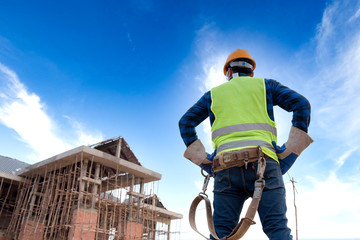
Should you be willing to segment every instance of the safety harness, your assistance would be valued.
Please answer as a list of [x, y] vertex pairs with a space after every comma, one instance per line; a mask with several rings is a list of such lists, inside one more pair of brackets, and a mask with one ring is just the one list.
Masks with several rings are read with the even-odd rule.
[[214, 175], [205, 175], [202, 168], [201, 174], [205, 177], [202, 191], [193, 201], [190, 207], [189, 214], [189, 221], [191, 228], [206, 239], [210, 239], [198, 231], [195, 221], [195, 216], [197, 207], [202, 200], [204, 200], [206, 208], [206, 212], [208, 227], [211, 235], [218, 240], [236, 240], [242, 238], [251, 225], [255, 224], [254, 218], [260, 201], [263, 189], [265, 185], [264, 174], [266, 166], [266, 160], [267, 156], [263, 154], [261, 147], [259, 146], [256, 148], [250, 149], [247, 151], [240, 151], [226, 152], [221, 154], [215, 158], [212, 165], [213, 173], [236, 166], [239, 167], [245, 166], [247, 169], [247, 164], [253, 162], [258, 162], [257, 173], [258, 178], [255, 182], [255, 187], [251, 203], [245, 215], [229, 235], [220, 239], [216, 233], [212, 216], [211, 204], [206, 193], [207, 187], [210, 180]]

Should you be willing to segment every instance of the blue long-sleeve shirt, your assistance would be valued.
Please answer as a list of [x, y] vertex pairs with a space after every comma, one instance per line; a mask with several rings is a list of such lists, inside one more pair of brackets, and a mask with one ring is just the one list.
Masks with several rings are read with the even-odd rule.
[[[310, 115], [311, 107], [309, 102], [305, 97], [274, 80], [270, 79], [265, 79], [267, 110], [270, 119], [274, 120], [273, 106], [278, 106], [289, 112], [293, 112], [292, 125], [307, 132], [310, 121]], [[188, 146], [193, 142], [198, 139], [195, 128], [209, 116], [211, 126], [216, 118], [211, 110], [211, 96], [210, 91], [208, 91], [183, 115], [179, 122], [179, 125], [181, 136], [186, 146]]]

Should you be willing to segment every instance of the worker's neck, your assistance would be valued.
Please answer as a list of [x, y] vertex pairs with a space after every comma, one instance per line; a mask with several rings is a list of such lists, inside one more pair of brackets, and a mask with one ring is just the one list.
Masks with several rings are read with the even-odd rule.
[[228, 80], [230, 80], [236, 77], [244, 77], [245, 75], [245, 77], [250, 75], [243, 73], [233, 73], [230, 79]]

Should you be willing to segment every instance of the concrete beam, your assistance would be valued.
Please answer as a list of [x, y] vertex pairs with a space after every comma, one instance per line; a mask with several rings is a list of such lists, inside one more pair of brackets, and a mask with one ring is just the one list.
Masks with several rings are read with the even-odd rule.
[[25, 182], [25, 179], [22, 177], [15, 175], [7, 173], [0, 171], [0, 178], [4, 178], [4, 181], [10, 183], [12, 179], [13, 183], [16, 183], [17, 184], [21, 182]]
[[[170, 211], [166, 209], [157, 207], [149, 204], [144, 203], [141, 207], [145, 209], [153, 211], [159, 214], [159, 215], [163, 215], [163, 217], [168, 217], [172, 220], [181, 219], [183, 218], [183, 215], [175, 212]], [[135, 205], [137, 205], [136, 203]]]
[[108, 167], [121, 170], [121, 172], [129, 173], [144, 179], [144, 183], [161, 180], [161, 174], [123, 159], [114, 156], [96, 149], [91, 148], [86, 146], [81, 146], [62, 153], [42, 161], [29, 166], [23, 169], [16, 173], [19, 176], [30, 176], [36, 174], [44, 175], [48, 171], [62, 168], [75, 163], [76, 161], [80, 161], [82, 156], [83, 159], [94, 159], [94, 161]]

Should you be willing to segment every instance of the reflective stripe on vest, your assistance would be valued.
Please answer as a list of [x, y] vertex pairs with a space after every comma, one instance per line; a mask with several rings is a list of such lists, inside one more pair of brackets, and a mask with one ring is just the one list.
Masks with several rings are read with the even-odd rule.
[[242, 124], [232, 125], [220, 128], [212, 132], [212, 139], [214, 139], [219, 136], [234, 132], [246, 131], [255, 130], [261, 130], [268, 131], [277, 136], [277, 131], [276, 127], [274, 127], [266, 123], [246, 123]]
[[211, 90], [211, 96], [212, 102], [211, 109], [215, 116], [215, 120], [211, 128], [213, 145], [217, 150], [217, 155], [225, 151], [229, 151], [238, 150], [244, 148], [261, 146], [265, 154], [277, 161], [277, 156], [271, 142], [277, 139], [276, 123], [270, 119], [267, 112], [266, 93], [265, 82], [263, 78], [241, 77], [237, 77]]
[[217, 149], [218, 152], [221, 152], [228, 149], [232, 149], [240, 147], [246, 148], [251, 147], [255, 147], [259, 146], [268, 148], [269, 149], [273, 152], [275, 152], [275, 150], [273, 146], [267, 142], [266, 141], [258, 140], [239, 140], [241, 141], [236, 141], [225, 143], [219, 146]]

